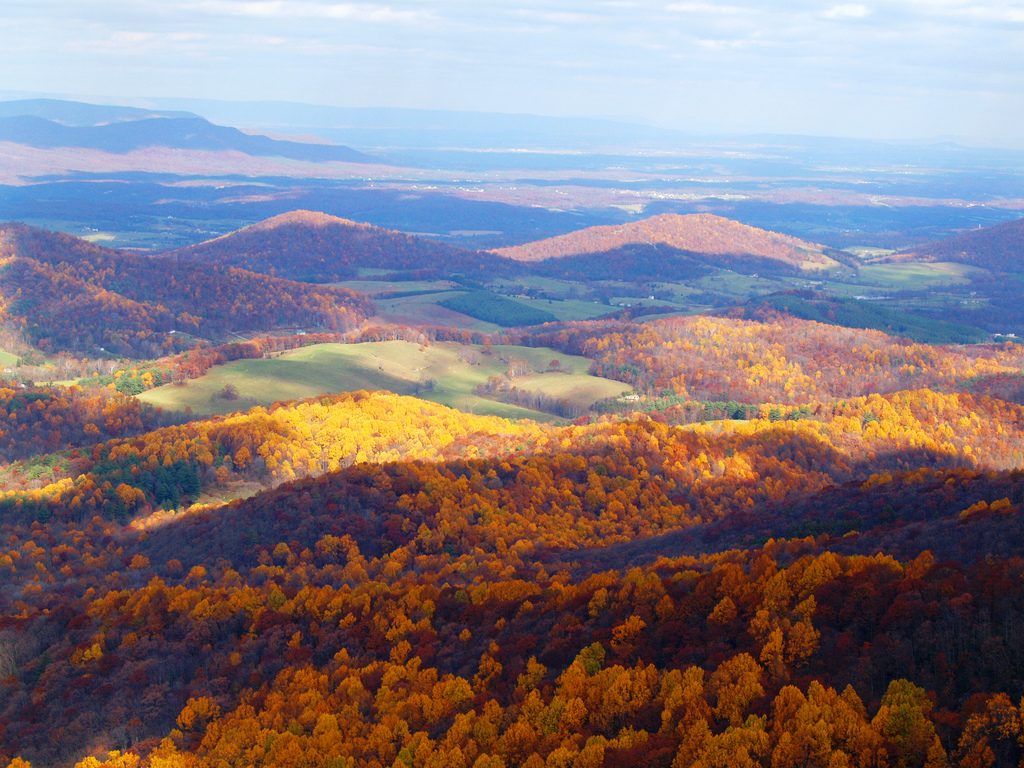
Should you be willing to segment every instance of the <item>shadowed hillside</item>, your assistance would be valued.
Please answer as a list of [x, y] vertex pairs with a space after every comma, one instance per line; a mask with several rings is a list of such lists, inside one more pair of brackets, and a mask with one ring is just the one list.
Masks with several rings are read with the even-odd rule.
[[346, 330], [359, 322], [368, 311], [368, 302], [350, 290], [314, 287], [220, 265], [197, 265], [174, 257], [159, 260], [97, 246], [77, 238], [17, 224], [0, 225], [0, 319], [42, 349], [94, 352], [98, 349], [123, 354], [157, 354], [175, 346], [171, 335], [181, 333], [211, 338], [232, 332], [290, 326], [312, 326]]
[[967, 231], [953, 237], [937, 241], [893, 255], [889, 260], [896, 261], [926, 261], [957, 262], [999, 271], [1014, 272], [1024, 271], [1024, 218], [993, 226]]
[[258, 272], [310, 282], [330, 282], [355, 277], [360, 269], [411, 271], [426, 275], [462, 273], [470, 277], [487, 277], [516, 270], [518, 266], [493, 254], [467, 251], [424, 238], [311, 211], [300, 210], [280, 215], [212, 240], [171, 253], [185, 261], [240, 267]]

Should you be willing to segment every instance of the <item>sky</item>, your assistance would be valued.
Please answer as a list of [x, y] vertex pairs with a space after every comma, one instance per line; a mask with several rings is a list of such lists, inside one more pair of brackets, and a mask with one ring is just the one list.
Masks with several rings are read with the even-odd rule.
[[879, 0], [820, 2], [801, 0], [558, 0], [514, 2], [487, 0], [344, 2], [325, 0], [4, 0], [0, 28], [0, 93], [75, 96], [124, 104], [159, 97], [241, 100], [283, 100], [342, 106], [384, 106], [612, 118], [699, 133], [783, 133], [892, 139], [946, 138], [975, 144], [1024, 145], [1024, 0]]

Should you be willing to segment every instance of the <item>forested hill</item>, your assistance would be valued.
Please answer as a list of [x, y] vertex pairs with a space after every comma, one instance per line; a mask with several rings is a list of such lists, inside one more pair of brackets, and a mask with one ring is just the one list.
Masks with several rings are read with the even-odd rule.
[[975, 229], [896, 254], [890, 258], [896, 261], [907, 260], [957, 262], [1002, 272], [1024, 272], [1024, 218], [992, 226]]
[[664, 246], [693, 255], [698, 254], [728, 260], [742, 257], [769, 260], [791, 268], [816, 269], [836, 266], [837, 262], [825, 254], [823, 247], [794, 237], [753, 227], [713, 214], [663, 214], [627, 224], [591, 227], [571, 233], [513, 247], [498, 249], [496, 253], [521, 261], [537, 261], [613, 251], [630, 246]]
[[171, 255], [188, 262], [235, 266], [262, 273], [311, 282], [327, 282], [354, 278], [360, 269], [390, 270], [448, 277], [460, 273], [469, 277], [486, 278], [522, 270], [514, 262], [490, 253], [465, 250], [429, 239], [311, 211], [299, 210], [277, 216], [209, 241], [176, 251]]
[[175, 257], [160, 259], [105, 248], [68, 235], [40, 230], [20, 224], [0, 224], [0, 310], [3, 322], [40, 349], [156, 356], [174, 346], [173, 333], [213, 339], [232, 332], [291, 326], [349, 329], [362, 320], [370, 307], [366, 299], [348, 290], [312, 286], [221, 265], [200, 265]]

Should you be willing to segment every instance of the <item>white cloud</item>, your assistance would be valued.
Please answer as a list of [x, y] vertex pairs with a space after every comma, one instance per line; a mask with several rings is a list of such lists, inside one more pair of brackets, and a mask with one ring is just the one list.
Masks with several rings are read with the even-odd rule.
[[907, 0], [907, 5], [921, 16], [954, 20], [966, 20], [998, 24], [1009, 23], [1013, 24], [1024, 23], [1024, 3], [1019, 0], [991, 0], [987, 2], [978, 2], [974, 0]]
[[192, 10], [218, 15], [273, 19], [332, 19], [374, 23], [418, 23], [426, 21], [433, 17], [432, 12], [420, 10], [399, 10], [387, 5], [368, 3], [321, 3], [304, 0], [298, 2], [279, 0], [200, 0], [187, 6]]
[[821, 14], [825, 19], [838, 20], [863, 19], [871, 15], [871, 9], [862, 4], [840, 4], [831, 7]]
[[700, 39], [695, 42], [699, 48], [710, 50], [734, 50], [746, 47], [750, 45], [752, 41], [743, 39]]
[[600, 18], [594, 15], [585, 13], [565, 11], [519, 9], [514, 12], [516, 16], [529, 18], [535, 20], [547, 23], [558, 24], [576, 24], [592, 22]]
[[209, 35], [205, 33], [189, 32], [177, 32], [167, 35], [168, 39], [175, 42], [187, 43], [192, 42], [201, 42], [209, 39]]
[[665, 6], [665, 10], [675, 13], [701, 15], [737, 15], [745, 10], [737, 6], [719, 4], [704, 2], [675, 2]]
[[111, 37], [111, 42], [117, 44], [134, 45], [148, 43], [155, 39], [155, 34], [150, 32], [132, 31], [120, 31], [114, 33]]

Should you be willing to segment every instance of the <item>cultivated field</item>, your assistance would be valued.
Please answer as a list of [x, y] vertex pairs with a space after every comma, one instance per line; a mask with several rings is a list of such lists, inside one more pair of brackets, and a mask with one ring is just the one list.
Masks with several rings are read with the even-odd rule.
[[866, 265], [860, 268], [859, 282], [898, 289], [921, 290], [934, 286], [945, 285], [959, 285], [969, 283], [972, 275], [985, 275], [987, 271], [970, 265], [948, 262], [908, 262], [900, 263]]

